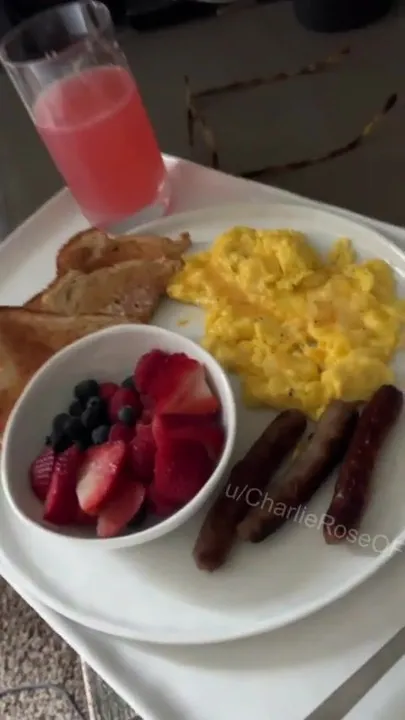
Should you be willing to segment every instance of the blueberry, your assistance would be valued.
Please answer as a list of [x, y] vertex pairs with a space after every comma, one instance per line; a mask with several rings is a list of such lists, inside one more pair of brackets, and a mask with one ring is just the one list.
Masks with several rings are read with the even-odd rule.
[[92, 396], [87, 402], [86, 409], [91, 408], [93, 412], [98, 412], [100, 420], [99, 424], [109, 424], [108, 411], [108, 405], [107, 401], [101, 398]]
[[137, 418], [136, 414], [134, 410], [131, 406], [127, 405], [120, 408], [118, 412], [118, 419], [126, 425], [131, 426], [135, 424]]
[[76, 385], [74, 389], [74, 395], [76, 399], [83, 403], [87, 402], [90, 397], [97, 396], [99, 392], [99, 386], [97, 382], [93, 379], [89, 379], [81, 382]]
[[83, 411], [83, 407], [80, 401], [78, 400], [74, 400], [69, 407], [69, 414], [73, 417], [80, 417]]
[[100, 445], [108, 441], [110, 429], [109, 425], [100, 425], [93, 430], [91, 435], [92, 441], [95, 445]]
[[136, 389], [135, 388], [134, 380], [132, 376], [128, 376], [121, 384], [121, 387], [128, 388], [132, 390]]
[[104, 424], [105, 416], [105, 411], [104, 406], [102, 403], [100, 403], [87, 406], [81, 416], [81, 421], [84, 427], [91, 432], [93, 430], [100, 425]]
[[53, 430], [50, 437], [50, 446], [54, 449], [56, 453], [62, 453], [72, 445], [72, 441], [70, 437], [63, 433]]
[[104, 404], [103, 399], [97, 396], [92, 396], [90, 397], [89, 397], [86, 404], [86, 408], [98, 406], [100, 406]]
[[54, 419], [53, 418], [52, 426], [53, 430], [57, 433], [63, 433], [66, 425], [67, 423], [70, 419], [69, 415], [66, 413], [61, 413], [57, 415], [56, 415]]
[[76, 447], [77, 447], [83, 452], [88, 449], [91, 445], [92, 444], [90, 434], [87, 432], [83, 434], [81, 438], [76, 439], [74, 443]]
[[65, 434], [69, 436], [73, 442], [80, 441], [87, 434], [85, 429], [79, 417], [70, 417], [68, 421], [65, 426]]

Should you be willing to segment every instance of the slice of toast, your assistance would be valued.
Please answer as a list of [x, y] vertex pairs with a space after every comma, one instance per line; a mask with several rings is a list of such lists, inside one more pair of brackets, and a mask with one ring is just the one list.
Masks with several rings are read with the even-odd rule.
[[97, 229], [92, 228], [81, 232], [70, 239], [59, 251], [57, 257], [57, 274], [62, 275], [71, 270], [77, 270], [83, 273], [88, 273], [101, 268], [132, 260], [156, 260], [164, 258], [178, 261], [191, 244], [189, 233], [182, 233], [177, 240], [155, 235], [138, 235], [134, 234], [112, 237]]
[[69, 315], [92, 314], [103, 314], [124, 316], [136, 322], [147, 323], [151, 318], [173, 274], [181, 268], [182, 260], [161, 259], [152, 261], [142, 260], [134, 260], [120, 263], [85, 274], [76, 270], [71, 270], [54, 280], [49, 287], [26, 304], [28, 308]]
[[128, 322], [127, 318], [97, 315], [83, 315], [75, 317], [63, 316], [54, 314], [40, 313], [17, 307], [0, 307], [0, 434], [4, 429], [7, 419], [16, 401], [27, 383], [37, 370], [55, 353], [78, 339], [97, 331], [111, 326]]

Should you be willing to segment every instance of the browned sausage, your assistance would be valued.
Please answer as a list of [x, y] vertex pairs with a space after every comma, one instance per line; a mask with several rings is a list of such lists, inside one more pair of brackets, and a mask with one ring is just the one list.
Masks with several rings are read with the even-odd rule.
[[297, 410], [290, 410], [280, 413], [254, 444], [243, 459], [234, 466], [224, 489], [208, 512], [197, 539], [193, 552], [194, 559], [200, 569], [214, 571], [223, 565], [229, 554], [236, 538], [236, 528], [249, 509], [249, 491], [262, 491], [288, 454], [295, 446], [305, 430], [307, 422], [304, 414]]
[[332, 544], [344, 541], [350, 532], [358, 529], [369, 500], [372, 475], [377, 457], [391, 429], [397, 420], [403, 405], [403, 394], [396, 387], [389, 385], [384, 385], [378, 390], [364, 408], [344, 462], [341, 468], [336, 484], [333, 498], [324, 519], [323, 532], [325, 540], [328, 544]]
[[259, 506], [251, 509], [237, 528], [239, 539], [256, 543], [260, 542], [280, 528], [288, 520], [301, 510], [303, 505], [309, 501], [335, 467], [343, 458], [349, 444], [358, 416], [354, 406], [339, 400], [334, 400], [328, 406], [321, 417], [311, 439], [286, 471], [281, 486], [272, 498], [266, 491]]

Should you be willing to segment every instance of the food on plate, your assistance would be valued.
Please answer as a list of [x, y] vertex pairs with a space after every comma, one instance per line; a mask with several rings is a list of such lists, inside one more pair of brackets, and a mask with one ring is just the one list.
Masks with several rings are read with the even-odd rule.
[[98, 383], [95, 379], [90, 378], [82, 381], [75, 386], [70, 404], [66, 410], [56, 415], [52, 422], [49, 434], [45, 442], [57, 452], [62, 451], [71, 445], [76, 443], [83, 451], [92, 445], [100, 445], [107, 441], [132, 439], [136, 423], [141, 416], [143, 411], [142, 401], [134, 383], [129, 387], [128, 380], [124, 380], [125, 386], [109, 382]]
[[93, 525], [98, 538], [112, 537], [130, 528], [139, 527], [150, 513], [162, 518], [172, 514], [191, 501], [207, 482], [220, 458], [224, 447], [225, 433], [221, 423], [220, 402], [210, 387], [204, 366], [183, 353], [169, 353], [154, 349], [142, 357], [130, 377], [125, 378], [120, 385], [110, 381], [104, 382], [91, 378], [84, 379], [74, 387], [70, 404], [53, 418], [45, 444], [38, 457], [33, 460], [30, 470], [30, 484], [34, 493], [44, 506], [44, 520], [55, 525]]
[[162, 296], [165, 292], [167, 284], [172, 275], [181, 267], [181, 260], [159, 259], [154, 261], [144, 260], [131, 260], [100, 269], [87, 274], [72, 269], [56, 279], [43, 291], [28, 303], [26, 307], [39, 309], [60, 314], [74, 315], [98, 313], [125, 317], [129, 320], [144, 323], [149, 322]]
[[205, 368], [197, 361], [182, 353], [171, 354], [158, 350], [154, 350], [146, 355], [141, 359], [135, 372], [135, 383], [141, 393], [150, 399], [159, 414], [179, 414], [196, 415], [217, 412], [220, 408], [218, 399], [207, 383]]
[[155, 461], [157, 445], [153, 431], [151, 419], [142, 417], [140, 421], [137, 425], [137, 431], [130, 444], [128, 449], [130, 461], [136, 475], [144, 483], [149, 485], [153, 482], [155, 469]]
[[[93, 228], [76, 235], [60, 249], [57, 260], [58, 275], [51, 284], [28, 301], [23, 308], [0, 307], [0, 353], [2, 357], [0, 392], [0, 434], [15, 402], [29, 379], [53, 354], [83, 336], [113, 325], [129, 322], [145, 323], [150, 320], [171, 276], [182, 267], [182, 255], [190, 246], [190, 236], [185, 232], [176, 240], [153, 235], [111, 237]], [[100, 430], [100, 441], [105, 437], [105, 431]], [[112, 435], [121, 433], [117, 428]]]
[[123, 527], [135, 522], [138, 518], [140, 521], [145, 519], [145, 515], [142, 515], [142, 510], [146, 508], [146, 488], [141, 484], [133, 481], [129, 478], [123, 481], [123, 486], [119, 494], [115, 497], [102, 509], [97, 522], [97, 536], [101, 538], [107, 538], [116, 536], [121, 532]]
[[63, 314], [76, 314], [84, 312], [100, 312], [119, 315], [125, 314], [131, 319], [141, 322], [147, 322], [151, 317], [170, 277], [182, 267], [182, 255], [188, 248], [191, 242], [188, 234], [184, 233], [176, 240], [154, 235], [125, 235], [112, 237], [97, 229], [91, 228], [75, 235], [60, 249], [57, 258], [57, 276], [51, 284], [28, 301], [25, 306], [37, 310], [42, 309]]
[[276, 492], [272, 495], [268, 487], [266, 491], [264, 502], [250, 509], [246, 516], [238, 526], [238, 535], [241, 540], [259, 543], [276, 531], [299, 511], [313, 496], [334, 469], [343, 459], [358, 419], [358, 415], [353, 405], [339, 400], [334, 400], [328, 406], [318, 422], [313, 435], [287, 469]]
[[252, 500], [256, 502], [257, 496], [269, 481], [288, 454], [294, 447], [305, 431], [306, 421], [304, 414], [296, 410], [290, 410], [282, 413], [270, 424], [241, 461], [235, 465], [222, 492], [209, 510], [199, 533], [193, 552], [196, 564], [201, 570], [213, 571], [221, 567], [228, 557], [236, 538], [236, 527], [249, 510], [250, 495], [254, 495]]
[[40, 501], [45, 502], [49, 488], [51, 479], [56, 457], [55, 450], [51, 447], [45, 447], [45, 448], [32, 463], [30, 470], [30, 481], [31, 487], [34, 493]]
[[[188, 503], [203, 487], [213, 472], [218, 456], [213, 459], [202, 443], [194, 440], [183, 440], [171, 439], [169, 435], [157, 447], [155, 459], [154, 476], [149, 491], [149, 497], [152, 503], [154, 511], [158, 516], [164, 516], [172, 514]], [[221, 434], [222, 441], [220, 444], [221, 450], [223, 445], [223, 435]]]
[[397, 297], [394, 270], [381, 259], [358, 261], [349, 239], [338, 239], [325, 259], [318, 253], [303, 234], [292, 230], [263, 230], [236, 226], [219, 236], [210, 250], [188, 256], [181, 270], [169, 281], [167, 292], [171, 298], [203, 307], [206, 311], [204, 345], [225, 367], [240, 376], [246, 403], [253, 405], [266, 404], [279, 409], [298, 407], [314, 419], [318, 419], [331, 400], [366, 401], [379, 386], [393, 381], [393, 373], [389, 364], [401, 341], [401, 330], [405, 315], [405, 302]]
[[108, 267], [131, 260], [145, 260], [152, 261], [164, 258], [178, 261], [191, 245], [189, 233], [183, 233], [175, 240], [155, 235], [141, 235], [131, 234], [112, 237], [94, 227], [76, 234], [59, 250], [56, 262], [58, 275], [62, 275], [73, 269], [87, 274], [101, 268]]
[[[123, 441], [113, 441], [89, 449], [82, 459], [82, 464], [75, 476], [75, 483], [73, 483], [74, 493], [83, 512], [91, 516], [100, 516], [102, 509], [106, 506], [121, 493], [121, 486], [125, 488], [127, 479], [125, 464], [127, 447]], [[136, 482], [136, 479], [131, 476], [127, 480]]]
[[338, 543], [355, 537], [368, 503], [370, 495], [373, 472], [378, 455], [381, 450], [403, 407], [403, 393], [390, 384], [379, 388], [365, 407], [362, 413], [337, 480], [333, 498], [324, 518], [323, 531], [325, 540], [329, 544]]
[[64, 347], [85, 336], [108, 327], [126, 322], [125, 318], [88, 314], [77, 316], [65, 316], [41, 312], [37, 312], [22, 308], [0, 307], [0, 433], [4, 430], [9, 413], [25, 386], [34, 374], [51, 356]]
[[82, 461], [82, 454], [77, 446], [72, 446], [63, 452], [55, 456], [55, 460], [50, 478], [50, 481], [44, 504], [44, 520], [59, 525], [78, 523], [81, 514], [76, 492], [75, 481], [78, 475]]

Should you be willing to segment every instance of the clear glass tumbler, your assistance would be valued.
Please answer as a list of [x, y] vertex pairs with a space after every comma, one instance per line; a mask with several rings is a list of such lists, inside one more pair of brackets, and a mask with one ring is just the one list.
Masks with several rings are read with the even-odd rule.
[[35, 15], [5, 35], [0, 46], [0, 59], [31, 116], [39, 134], [85, 216], [92, 225], [117, 232], [165, 213], [169, 199], [168, 178], [154, 133], [126, 59], [116, 40], [109, 10], [102, 2], [84, 1], [60, 5]]

